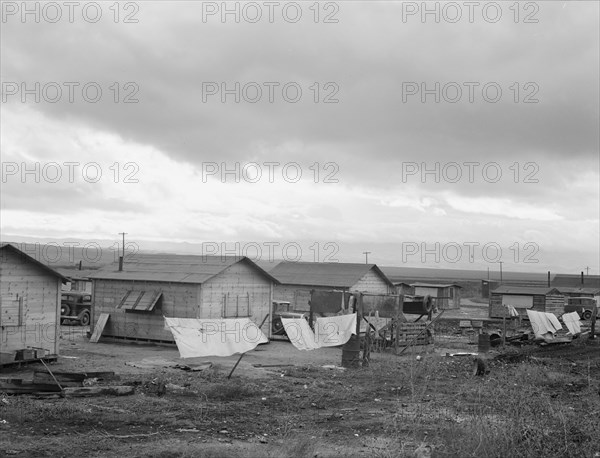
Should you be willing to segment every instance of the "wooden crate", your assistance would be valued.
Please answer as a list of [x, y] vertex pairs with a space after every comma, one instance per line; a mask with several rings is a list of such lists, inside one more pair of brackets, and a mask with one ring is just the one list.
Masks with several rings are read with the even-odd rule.
[[398, 332], [398, 344], [401, 346], [405, 346], [410, 344], [415, 345], [426, 345], [432, 342], [431, 334], [425, 330], [427, 323], [401, 323]]

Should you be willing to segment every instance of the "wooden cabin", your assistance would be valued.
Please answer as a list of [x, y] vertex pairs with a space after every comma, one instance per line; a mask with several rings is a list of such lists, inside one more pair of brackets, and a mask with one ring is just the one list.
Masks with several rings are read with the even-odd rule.
[[0, 317], [2, 364], [16, 360], [24, 360], [59, 354], [61, 285], [68, 280], [55, 270], [37, 260], [10, 244], [2, 243], [0, 247]]
[[414, 283], [410, 285], [414, 290], [414, 294], [420, 296], [424, 296], [428, 295], [432, 297], [434, 301], [434, 307], [440, 310], [451, 309], [456, 309], [460, 308], [461, 294], [461, 286], [454, 284], [419, 283]]
[[282, 301], [290, 302], [293, 309], [300, 311], [310, 311], [309, 303], [311, 290], [318, 290], [327, 291], [331, 290], [354, 291], [360, 291], [367, 294], [392, 294], [395, 290], [394, 285], [375, 264], [341, 263], [286, 262], [281, 262], [268, 272], [279, 282], [275, 286], [274, 299]]
[[138, 255], [132, 258], [127, 258], [121, 271], [117, 263], [89, 275], [93, 283], [92, 328], [96, 325], [101, 314], [110, 314], [101, 336], [130, 339], [173, 342], [172, 332], [165, 330], [163, 316], [167, 317], [211, 319], [248, 317], [258, 325], [268, 316], [261, 329], [269, 337], [271, 306], [273, 295], [273, 285], [277, 281], [247, 257], [223, 256], [159, 255]]
[[565, 298], [557, 288], [537, 287], [501, 286], [490, 292], [489, 313], [490, 318], [498, 318], [507, 317], [506, 305], [512, 305], [518, 311], [521, 318], [527, 318], [527, 309], [543, 312], [553, 313], [559, 315], [564, 312]]

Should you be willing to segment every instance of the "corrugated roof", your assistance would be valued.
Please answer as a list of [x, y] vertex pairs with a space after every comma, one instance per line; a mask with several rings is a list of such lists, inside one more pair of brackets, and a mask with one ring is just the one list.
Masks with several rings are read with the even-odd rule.
[[490, 292], [496, 294], [504, 294], [527, 295], [539, 295], [556, 294], [560, 294], [559, 290], [555, 288], [541, 287], [529, 287], [507, 286], [501, 286]]
[[203, 283], [214, 276], [222, 272], [229, 267], [239, 262], [244, 262], [258, 271], [268, 279], [277, 283], [275, 278], [246, 257], [230, 256], [167, 255], [148, 255], [137, 254], [124, 260], [123, 271], [118, 271], [118, 261], [105, 267], [90, 275], [89, 278], [96, 279], [132, 280], [183, 283]]
[[54, 269], [44, 264], [20, 250], [16, 247], [10, 243], [2, 242], [0, 245], [0, 250], [8, 249], [13, 251], [16, 255], [25, 257], [24, 259], [40, 267], [45, 270], [49, 273], [61, 279], [62, 283], [67, 283], [68, 279], [60, 273]]
[[460, 288], [461, 288], [461, 286], [456, 284], [439, 284], [419, 283], [413, 283], [409, 286], [416, 287], [424, 287], [441, 288], [445, 288], [454, 286]]
[[323, 286], [335, 288], [349, 288], [353, 286], [364, 276], [373, 269], [388, 285], [394, 287], [391, 282], [375, 264], [347, 263], [324, 263], [302, 262], [281, 262], [277, 266], [270, 270], [270, 274], [274, 276], [281, 284], [289, 284], [307, 286]]

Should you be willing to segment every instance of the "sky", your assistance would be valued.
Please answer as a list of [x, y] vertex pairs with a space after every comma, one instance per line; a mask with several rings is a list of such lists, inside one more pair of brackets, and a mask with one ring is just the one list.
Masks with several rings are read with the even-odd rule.
[[2, 85], [0, 140], [2, 168], [0, 229], [3, 241], [53, 241], [59, 245], [94, 240], [109, 245], [120, 240], [119, 232], [126, 232], [128, 249], [247, 255], [257, 259], [359, 262], [418, 267], [497, 269], [502, 261], [505, 270], [600, 273], [599, 42], [599, 2], [402, 2], [398, 1], [292, 2], [137, 2], [2, 2], [0, 81]]

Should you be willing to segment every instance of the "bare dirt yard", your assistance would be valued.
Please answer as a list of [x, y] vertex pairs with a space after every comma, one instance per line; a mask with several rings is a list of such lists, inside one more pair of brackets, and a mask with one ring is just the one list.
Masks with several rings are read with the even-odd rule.
[[[84, 328], [63, 326], [60, 359], [49, 366], [52, 371], [114, 371], [121, 379], [109, 383], [135, 386], [133, 396], [99, 396], [83, 398], [42, 397], [0, 394], [0, 455], [23, 457], [338, 457], [382, 457], [427, 456], [427, 445], [433, 457], [600, 457], [600, 340], [575, 339], [572, 343], [542, 347], [531, 345], [493, 349], [483, 356], [488, 374], [473, 376], [473, 356], [446, 356], [454, 351], [477, 352], [477, 347], [458, 334], [457, 323], [443, 322], [436, 326], [436, 345], [411, 348], [401, 356], [372, 352], [369, 367], [341, 370], [342, 349], [330, 348], [307, 352], [297, 351], [288, 341], [274, 341], [246, 354], [230, 379], [226, 377], [239, 357], [180, 360], [176, 347], [122, 343], [89, 343]], [[4, 368], [1, 377], [31, 379], [33, 370], [44, 370], [41, 364]], [[212, 367], [199, 371], [186, 371], [172, 366], [177, 363], [189, 365], [211, 361]]]

